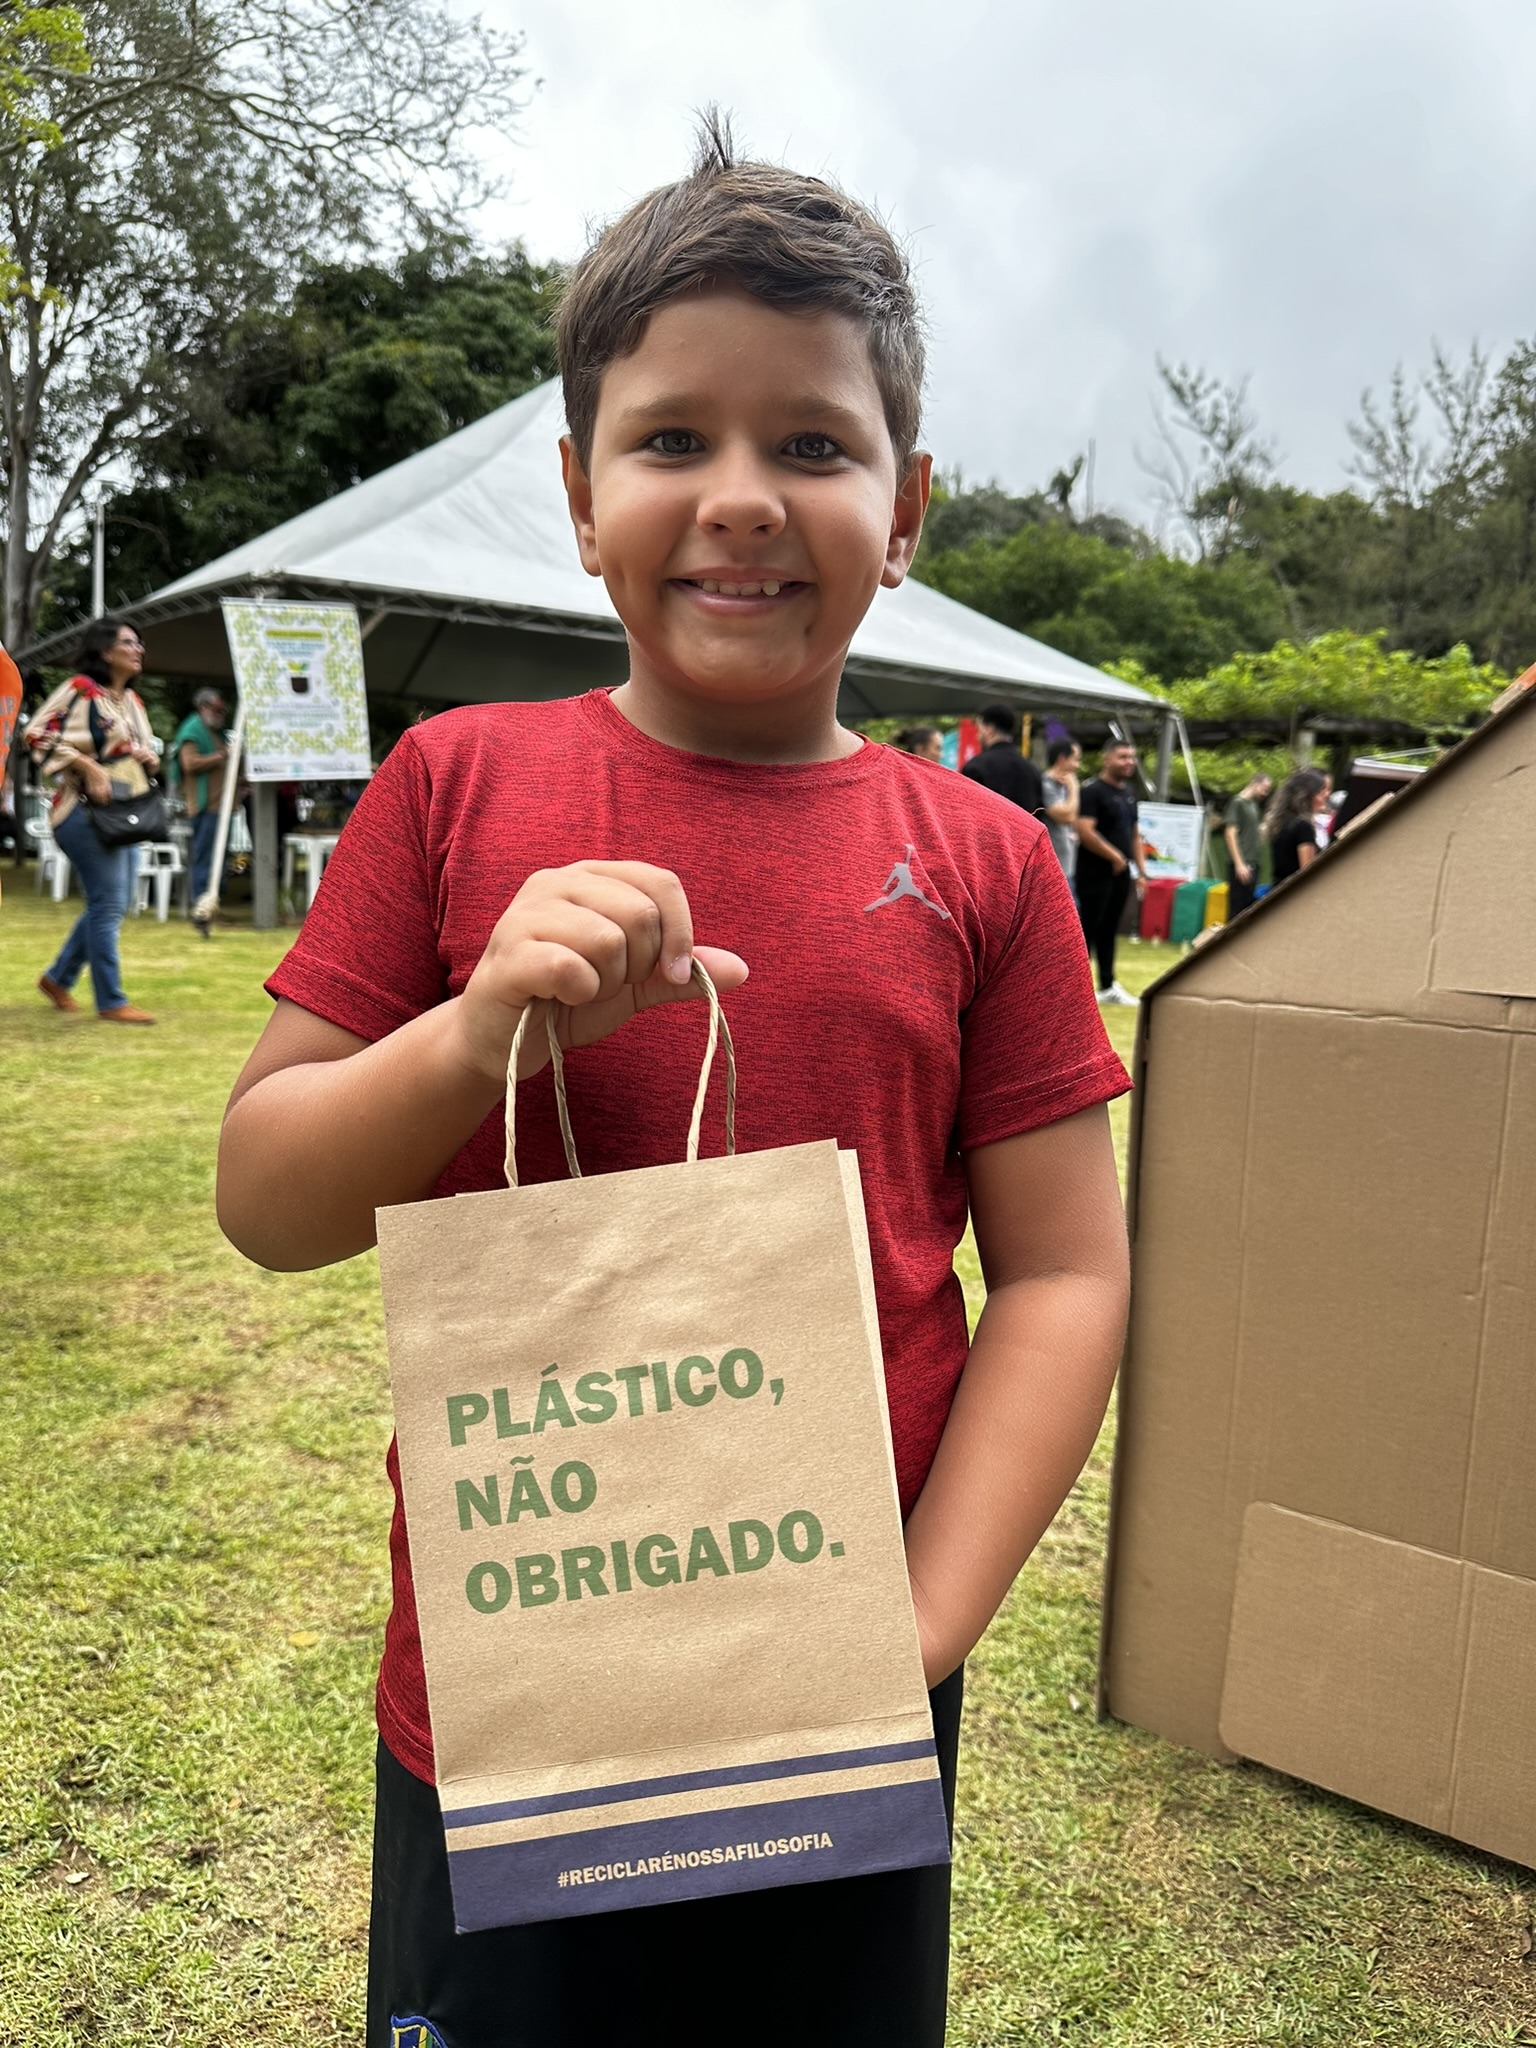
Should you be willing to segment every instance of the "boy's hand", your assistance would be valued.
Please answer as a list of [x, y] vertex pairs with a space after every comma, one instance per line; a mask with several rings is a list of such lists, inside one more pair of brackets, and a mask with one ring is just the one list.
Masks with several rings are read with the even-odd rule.
[[[691, 999], [701, 993], [691, 978], [695, 951], [690, 910], [680, 882], [672, 872], [645, 863], [588, 861], [531, 875], [502, 916], [458, 1004], [458, 1019], [467, 1057], [486, 1077], [503, 1077], [518, 1022], [529, 1001], [554, 999], [568, 1006], [564, 1043], [578, 1047], [607, 1036], [639, 1011], [659, 1002]], [[737, 987], [747, 978], [747, 965], [733, 953], [704, 946], [697, 955], [721, 991]], [[550, 1056], [543, 1030], [529, 1031], [518, 1068], [521, 1076], [536, 1072]]]

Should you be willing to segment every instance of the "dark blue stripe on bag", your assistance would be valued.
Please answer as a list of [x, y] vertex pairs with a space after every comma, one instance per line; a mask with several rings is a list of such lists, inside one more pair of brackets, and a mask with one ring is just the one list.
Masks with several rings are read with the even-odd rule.
[[[949, 1846], [940, 1781], [935, 1778], [752, 1807], [696, 1813], [533, 1840], [448, 1852], [456, 1926], [459, 1933], [948, 1862]], [[650, 1870], [665, 1857], [674, 1868]]]
[[849, 1770], [936, 1756], [932, 1738], [912, 1742], [708, 1770], [525, 1798], [443, 1812], [444, 1826], [450, 1830], [636, 1799], [775, 1780], [820, 1771]]

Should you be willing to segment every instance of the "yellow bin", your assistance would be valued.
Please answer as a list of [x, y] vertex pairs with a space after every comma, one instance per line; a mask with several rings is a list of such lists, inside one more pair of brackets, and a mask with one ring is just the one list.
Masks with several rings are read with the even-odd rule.
[[1225, 925], [1228, 919], [1229, 885], [1223, 881], [1212, 885], [1205, 898], [1203, 928]]

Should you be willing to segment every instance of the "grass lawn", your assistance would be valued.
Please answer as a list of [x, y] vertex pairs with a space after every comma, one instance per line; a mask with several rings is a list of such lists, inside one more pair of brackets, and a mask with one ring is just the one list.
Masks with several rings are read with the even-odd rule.
[[[0, 2043], [259, 2048], [360, 2040], [367, 1883], [373, 1681], [386, 1596], [388, 1402], [372, 1258], [312, 1276], [271, 1276], [247, 1266], [218, 1236], [210, 1207], [215, 1131], [226, 1092], [267, 1008], [259, 987], [287, 940], [230, 928], [205, 946], [182, 924], [129, 923], [124, 946], [128, 993], [164, 1020], [143, 1033], [55, 1015], [32, 991], [70, 913], [12, 887], [0, 912], [0, 1276], [6, 1335], [0, 1756]], [[1061, 2042], [1152, 2048], [1536, 2042], [1536, 1958], [1528, 1962], [1536, 1878], [1255, 1768], [1226, 1769], [1129, 1729], [1095, 1725], [1091, 1706], [1107, 1478], [1107, 1441], [971, 1664], [961, 1787], [951, 2039], [962, 2048]], [[1140, 987], [1170, 959], [1165, 947], [1123, 948], [1123, 979]], [[1134, 1015], [1110, 1020], [1127, 1052]]]

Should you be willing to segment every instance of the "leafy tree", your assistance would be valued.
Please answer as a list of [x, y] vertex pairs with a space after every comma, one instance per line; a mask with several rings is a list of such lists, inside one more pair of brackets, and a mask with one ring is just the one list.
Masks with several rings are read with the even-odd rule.
[[1479, 721], [1509, 678], [1491, 665], [1477, 663], [1464, 644], [1434, 659], [1385, 647], [1382, 632], [1363, 634], [1338, 630], [1299, 644], [1284, 639], [1264, 652], [1238, 654], [1200, 678], [1175, 683], [1164, 692], [1190, 721], [1283, 722], [1298, 730], [1314, 719], [1385, 721], [1404, 726], [1430, 740], [1454, 738]]
[[1230, 545], [1230, 554], [1244, 556], [1273, 575], [1282, 600], [1291, 637], [1304, 638], [1339, 626], [1367, 631], [1384, 623], [1379, 586], [1385, 537], [1382, 515], [1355, 491], [1344, 490], [1324, 495], [1273, 482], [1251, 488], [1244, 499]]
[[[1206, 794], [1227, 798], [1261, 770], [1281, 778], [1302, 759], [1302, 738], [1318, 728], [1338, 774], [1343, 772], [1360, 736], [1380, 734], [1373, 743], [1395, 748], [1450, 745], [1481, 720], [1508, 678], [1492, 665], [1478, 663], [1463, 644], [1433, 659], [1386, 647], [1384, 634], [1335, 631], [1300, 642], [1285, 640], [1262, 652], [1237, 654], [1205, 675], [1164, 685], [1134, 660], [1112, 663], [1111, 672], [1176, 704], [1194, 736], [1197, 775]], [[1181, 759], [1174, 759], [1173, 793], [1187, 795], [1189, 785]]]
[[1008, 537], [1024, 526], [1044, 523], [1052, 516], [1049, 502], [1043, 492], [1017, 496], [1007, 492], [995, 480], [982, 485], [966, 486], [959, 470], [936, 476], [922, 536], [922, 548], [928, 556], [947, 550], [966, 547], [977, 540], [1000, 540]]
[[1488, 406], [1486, 459], [1481, 497], [1473, 535], [1473, 552], [1479, 575], [1473, 637], [1492, 659], [1512, 668], [1524, 668], [1536, 655], [1536, 340], [1518, 342], [1498, 373]]
[[969, 545], [976, 540], [1003, 540], [1027, 525], [1056, 524], [1093, 535], [1117, 547], [1132, 548], [1146, 544], [1146, 537], [1128, 522], [1111, 513], [1098, 512], [1080, 516], [1073, 510], [1072, 495], [1085, 459], [1080, 457], [1055, 475], [1048, 490], [1013, 496], [994, 480], [981, 485], [967, 485], [958, 469], [936, 477], [923, 531], [922, 548], [928, 556]]
[[59, 146], [63, 139], [62, 130], [46, 109], [46, 85], [40, 73], [80, 76], [90, 68], [81, 16], [75, 7], [7, 5], [0, 12], [0, 145], [10, 156]]
[[916, 572], [941, 591], [1011, 626], [1096, 666], [1131, 658], [1155, 675], [1203, 674], [1240, 649], [1258, 649], [1273, 643], [1288, 623], [1276, 581], [1259, 565], [1239, 556], [1220, 566], [1166, 556], [1144, 539], [1135, 547], [1117, 546], [1097, 533], [1059, 522], [1022, 525], [1009, 537], [921, 555]]
[[[107, 526], [109, 595], [118, 603], [132, 600], [479, 418], [553, 373], [555, 362], [548, 310], [557, 276], [514, 249], [497, 258], [478, 253], [461, 238], [445, 238], [408, 252], [393, 263], [311, 265], [282, 311], [248, 316], [233, 331], [216, 378], [189, 393], [190, 411], [139, 450], [140, 484], [112, 501]], [[70, 596], [84, 595], [84, 556], [74, 566]]]
[[1184, 363], [1172, 366], [1160, 357], [1156, 361], [1163, 397], [1154, 407], [1159, 445], [1150, 455], [1138, 452], [1138, 459], [1155, 483], [1165, 512], [1175, 519], [1200, 561], [1223, 562], [1236, 544], [1246, 503], [1273, 475], [1274, 457], [1270, 445], [1261, 439], [1247, 397], [1247, 380], [1228, 386], [1204, 369]]
[[518, 44], [436, 0], [79, 0], [89, 67], [38, 39], [22, 46], [24, 87], [15, 106], [0, 98], [0, 456], [5, 468], [3, 637], [14, 646], [30, 638], [58, 537], [92, 479], [111, 463], [131, 462], [173, 427], [252, 307], [279, 305], [302, 258], [360, 251], [406, 222], [443, 228], [483, 191], [483, 129], [508, 125], [518, 113]]

